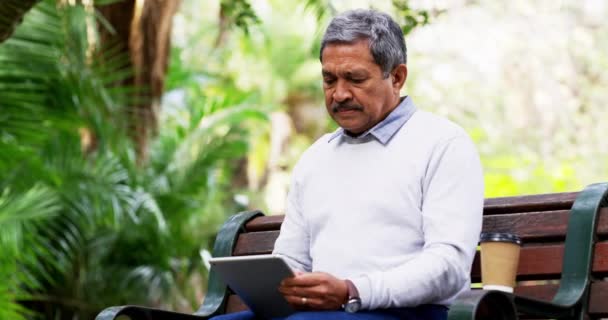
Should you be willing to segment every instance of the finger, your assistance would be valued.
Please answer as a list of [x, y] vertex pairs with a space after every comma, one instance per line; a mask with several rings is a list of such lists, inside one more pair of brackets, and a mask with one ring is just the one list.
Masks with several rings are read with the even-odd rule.
[[318, 298], [326, 300], [340, 300], [340, 298], [335, 295], [335, 293], [330, 290], [328, 286], [320, 285], [319, 286], [309, 287], [279, 287], [279, 291], [284, 295], [290, 295], [298, 297], [303, 297]]
[[316, 285], [318, 286], [308, 287], [299, 287], [298, 294], [309, 297], [320, 298], [328, 297], [332, 295], [333, 294], [326, 285]]
[[295, 296], [289, 295], [285, 297], [289, 304], [293, 307], [299, 310], [332, 310], [340, 308], [336, 304], [330, 301], [327, 301], [321, 298]]
[[285, 295], [297, 295], [298, 291], [297, 292], [297, 287], [291, 286], [279, 286], [278, 289], [279, 292]]
[[327, 310], [328, 308], [326, 303], [322, 299], [311, 297], [307, 297], [305, 302], [302, 307], [309, 310]]
[[294, 276], [296, 277], [287, 278], [282, 281], [282, 285], [289, 286], [315, 286], [327, 280], [327, 276], [322, 273], [314, 272], [316, 273], [306, 273]]
[[284, 295], [289, 295], [301, 297], [304, 296], [308, 296], [312, 294], [312, 293], [309, 289], [309, 287], [295, 286], [278, 286], [278, 291], [282, 293]]
[[303, 274], [301, 275], [297, 275], [283, 279], [281, 282], [281, 285], [286, 286], [298, 286], [302, 285], [301, 282], [300, 277], [304, 276], [303, 275]]
[[304, 299], [300, 296], [286, 295], [284, 296], [286, 300], [294, 309], [299, 310], [309, 310], [311, 306], [308, 306], [308, 298]]
[[296, 274], [283, 278], [280, 284], [287, 283], [289, 283], [291, 280], [292, 279], [297, 276], [297, 272]]

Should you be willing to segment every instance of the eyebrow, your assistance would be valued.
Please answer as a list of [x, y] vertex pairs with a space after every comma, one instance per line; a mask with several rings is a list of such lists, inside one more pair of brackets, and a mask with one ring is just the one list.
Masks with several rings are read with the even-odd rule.
[[[355, 77], [365, 77], [369, 75], [369, 74], [366, 70], [362, 69], [353, 69], [355, 70], [351, 70], [344, 72], [345, 76], [350, 78]], [[322, 75], [324, 76], [328, 76], [333, 77], [336, 75], [335, 74], [331, 72], [326, 70], [322, 70]]]
[[348, 71], [346, 72], [346, 76], [351, 78], [356, 77], [354, 78], [361, 77], [365, 77], [369, 75], [369, 74], [366, 70], [360, 69], [354, 69], [356, 70]]
[[322, 70], [322, 76], [331, 76], [331, 77], [335, 76], [334, 74], [326, 70]]

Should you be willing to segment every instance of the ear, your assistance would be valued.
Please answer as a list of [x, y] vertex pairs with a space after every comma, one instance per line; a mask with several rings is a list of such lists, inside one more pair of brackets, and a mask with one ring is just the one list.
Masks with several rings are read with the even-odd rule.
[[398, 93], [400, 92], [406, 81], [408, 72], [407, 67], [405, 64], [401, 64], [396, 67], [395, 67], [391, 73], [392, 83], [393, 90]]

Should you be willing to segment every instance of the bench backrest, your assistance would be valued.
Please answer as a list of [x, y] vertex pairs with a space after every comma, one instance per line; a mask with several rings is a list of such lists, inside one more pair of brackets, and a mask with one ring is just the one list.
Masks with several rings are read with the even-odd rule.
[[[554, 194], [486, 199], [484, 207], [483, 232], [511, 232], [520, 236], [524, 243], [521, 253], [518, 271], [516, 293], [527, 296], [548, 300], [552, 299], [558, 287], [564, 254], [564, 244], [570, 209], [578, 193], [561, 193]], [[608, 317], [608, 208], [601, 208], [597, 225], [597, 241], [594, 251], [591, 292], [588, 310], [590, 318]], [[284, 216], [262, 216], [249, 221], [238, 238], [232, 254], [236, 256], [271, 253]], [[237, 296], [233, 295], [228, 299], [227, 312], [242, 310], [246, 308]], [[471, 274], [473, 283], [480, 282], [480, 270], [479, 255], [476, 255]]]

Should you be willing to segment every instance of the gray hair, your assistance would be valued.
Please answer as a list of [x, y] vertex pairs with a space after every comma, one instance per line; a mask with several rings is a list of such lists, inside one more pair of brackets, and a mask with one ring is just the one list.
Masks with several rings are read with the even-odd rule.
[[376, 64], [380, 66], [386, 78], [394, 68], [400, 64], [405, 64], [407, 61], [407, 52], [403, 33], [399, 25], [387, 14], [372, 10], [357, 9], [345, 12], [333, 18], [326, 30], [321, 43], [320, 54], [320, 59], [322, 63], [322, 54], [326, 45], [337, 43], [352, 43], [364, 39], [368, 39], [370, 51]]

